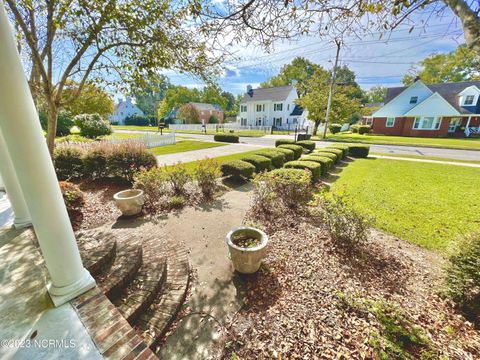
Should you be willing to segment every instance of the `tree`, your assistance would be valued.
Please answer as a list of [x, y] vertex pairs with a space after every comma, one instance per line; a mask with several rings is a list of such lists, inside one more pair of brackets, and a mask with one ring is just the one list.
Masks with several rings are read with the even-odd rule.
[[283, 66], [280, 70], [279, 74], [271, 78], [265, 82], [261, 84], [261, 87], [283, 86], [290, 85], [293, 79], [297, 81], [297, 90], [300, 96], [305, 93], [305, 85], [306, 81], [310, 79], [314, 73], [320, 66], [302, 57], [295, 57], [291, 63]]
[[202, 91], [200, 97], [200, 101], [204, 103], [214, 104], [218, 105], [222, 108], [223, 112], [227, 110], [228, 99], [223, 96], [222, 94], [222, 90], [218, 85], [214, 84], [208, 84]]
[[[297, 103], [308, 110], [308, 118], [314, 122], [313, 134], [316, 135], [320, 123], [324, 122], [326, 114], [327, 104], [331, 74], [322, 68], [316, 70], [314, 74], [306, 84], [306, 94], [301, 98], [297, 100]], [[352, 115], [360, 111], [361, 103], [359, 99], [354, 96], [356, 92], [356, 87], [349, 85], [337, 85], [333, 93], [330, 120], [333, 123], [342, 123], [349, 122]]]
[[236, 99], [236, 97], [231, 93], [227, 91], [223, 91], [221, 95], [227, 100], [225, 111], [230, 111], [234, 110]]
[[82, 90], [77, 97], [78, 83], [70, 82], [65, 88], [63, 92], [62, 100], [65, 104], [64, 108], [69, 111], [72, 115], [87, 114], [92, 114], [96, 113], [101, 115], [102, 117], [106, 117], [114, 111], [114, 105], [112, 99], [104, 90], [94, 84], [90, 83], [85, 84]]
[[157, 115], [160, 119], [164, 117], [173, 109], [179, 107], [189, 102], [199, 102], [201, 94], [198, 89], [190, 89], [186, 87], [182, 86], [170, 86], [165, 93], [165, 98], [159, 104], [157, 111]]
[[151, 117], [156, 116], [156, 110], [160, 102], [164, 99], [166, 91], [170, 87], [170, 82], [168, 78], [164, 75], [160, 75], [158, 79], [154, 82], [152, 81], [145, 85], [133, 90], [133, 95], [135, 99], [136, 106], [142, 110], [145, 115]]
[[428, 57], [421, 61], [421, 70], [413, 69], [413, 74], [409, 74], [405, 75], [402, 81], [406, 85], [412, 84], [417, 76], [426, 84], [453, 82], [476, 80], [480, 80], [480, 53], [477, 52], [464, 46], [459, 46], [456, 50], [446, 54], [436, 54]]
[[32, 93], [36, 102], [44, 102], [48, 113], [48, 131], [47, 142], [49, 150], [53, 153], [56, 124], [59, 110], [67, 105], [62, 98], [69, 81], [75, 81], [78, 85], [76, 91], [69, 97], [72, 101], [79, 96], [88, 82], [121, 83], [126, 86], [131, 83], [142, 84], [147, 79], [154, 79], [164, 68], [173, 68], [198, 75], [208, 81], [217, 71], [221, 55], [218, 51], [213, 55], [212, 49], [215, 44], [208, 39], [209, 30], [206, 26], [199, 28], [192, 26], [199, 14], [197, 7], [190, 3], [174, 2], [170, 0], [126, 0], [121, 2], [114, 0], [5, 0], [9, 16], [17, 32], [16, 36], [22, 58], [27, 60], [26, 68], [30, 70], [29, 79]]
[[180, 107], [176, 114], [177, 118], [178, 118], [184, 121], [184, 123], [189, 124], [196, 124], [200, 123], [199, 119], [200, 117], [198, 112], [196, 108], [191, 104], [187, 103]]
[[366, 98], [369, 103], [383, 103], [385, 100], [386, 95], [387, 91], [387, 87], [382, 86], [380, 85], [376, 85], [378, 86], [374, 86], [367, 91], [366, 94]]

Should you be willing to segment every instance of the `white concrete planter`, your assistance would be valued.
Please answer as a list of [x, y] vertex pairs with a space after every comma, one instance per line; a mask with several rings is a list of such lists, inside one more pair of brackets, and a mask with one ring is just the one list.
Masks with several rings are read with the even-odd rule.
[[[257, 229], [249, 227], [241, 227], [232, 230], [227, 235], [226, 240], [229, 250], [231, 260], [236, 271], [246, 274], [251, 274], [257, 272], [266, 253], [268, 241], [267, 234]], [[234, 235], [235, 235], [241, 232], [246, 232], [261, 240], [260, 244], [254, 247], [248, 248], [240, 247], [234, 244], [232, 240]]]
[[114, 199], [117, 206], [123, 214], [121, 215], [130, 216], [135, 215], [140, 213], [142, 209], [144, 203], [143, 190], [135, 189], [129, 189], [131, 190], [126, 190], [118, 192], [119, 193], [114, 194]]

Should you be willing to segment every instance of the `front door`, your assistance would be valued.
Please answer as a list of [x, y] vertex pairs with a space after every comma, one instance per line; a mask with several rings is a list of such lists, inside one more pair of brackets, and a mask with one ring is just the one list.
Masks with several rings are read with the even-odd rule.
[[449, 123], [448, 132], [450, 133], [454, 133], [459, 124], [461, 120], [462, 119], [456, 118], [454, 118], [450, 120], [450, 125]]

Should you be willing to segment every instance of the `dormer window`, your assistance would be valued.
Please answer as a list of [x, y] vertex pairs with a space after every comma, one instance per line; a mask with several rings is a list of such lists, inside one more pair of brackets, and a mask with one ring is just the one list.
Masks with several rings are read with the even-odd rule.
[[410, 104], [417, 104], [418, 101], [418, 97], [416, 96], [412, 96], [410, 99]]
[[464, 105], [472, 105], [474, 103], [475, 95], [467, 95], [464, 102]]

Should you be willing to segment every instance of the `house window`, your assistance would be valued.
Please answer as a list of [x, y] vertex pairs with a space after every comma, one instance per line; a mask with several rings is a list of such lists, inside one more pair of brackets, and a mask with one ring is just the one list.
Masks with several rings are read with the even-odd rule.
[[290, 104], [287, 104], [287, 110], [288, 112], [290, 108]]
[[247, 124], [247, 119], [245, 118], [241, 118], [241, 126], [246, 126]]
[[262, 110], [262, 105], [258, 104], [257, 106], [256, 104], [256, 110], [257, 112], [261, 112]]
[[418, 101], [418, 97], [416, 96], [412, 96], [410, 99], [410, 104], [416, 104]]
[[283, 104], [281, 103], [279, 104], [274, 104], [274, 111], [282, 111], [283, 109]]
[[388, 119], [387, 117], [386, 123], [386, 127], [394, 127], [395, 122], [395, 118], [391, 117], [389, 117]]
[[413, 127], [413, 129], [422, 130], [438, 130], [440, 127], [441, 119], [438, 117], [418, 117], [417, 119], [416, 117]]
[[247, 112], [247, 106], [245, 105], [241, 105], [241, 112]]
[[474, 103], [475, 95], [467, 95], [464, 102], [464, 105], [472, 105]]
[[274, 126], [282, 126], [282, 119], [281, 117], [280, 118], [276, 118], [272, 119], [274, 120]]
[[[366, 118], [365, 124], [368, 125], [372, 125], [373, 123], [373, 118]], [[388, 118], [387, 121], [388, 123]]]

